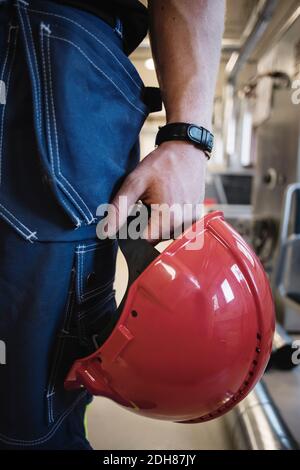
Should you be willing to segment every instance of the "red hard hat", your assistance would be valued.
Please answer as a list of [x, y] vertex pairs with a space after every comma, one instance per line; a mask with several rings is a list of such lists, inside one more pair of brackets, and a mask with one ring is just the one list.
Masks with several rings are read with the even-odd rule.
[[[180, 422], [203, 422], [220, 416], [230, 410], [249, 393], [262, 376], [270, 356], [275, 323], [272, 296], [268, 280], [258, 258], [237, 232], [225, 222], [222, 213], [211, 213], [189, 229], [182, 238], [175, 240], [163, 253], [153, 256], [151, 262], [129, 287], [126, 298], [121, 306], [117, 323], [103, 345], [93, 354], [75, 362], [65, 381], [65, 388], [72, 389], [84, 386], [93, 394], [107, 397], [137, 413], [149, 417]], [[203, 235], [203, 248], [190, 251], [187, 246]]]

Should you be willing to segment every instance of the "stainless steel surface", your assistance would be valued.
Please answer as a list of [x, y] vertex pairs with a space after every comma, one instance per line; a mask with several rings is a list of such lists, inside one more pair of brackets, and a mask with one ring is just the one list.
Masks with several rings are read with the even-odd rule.
[[299, 6], [288, 19], [285, 23], [280, 29], [275, 36], [273, 41], [276, 42], [280, 41], [289, 30], [299, 18], [300, 16], [300, 6]]
[[[293, 340], [284, 329], [281, 325], [277, 323], [273, 341], [273, 351], [282, 349], [286, 346], [292, 346]], [[291, 351], [295, 351], [292, 349], [291, 347]]]
[[299, 365], [294, 363], [292, 359], [295, 352], [295, 348], [293, 346], [293, 339], [285, 330], [279, 323], [277, 323], [273, 341], [273, 348], [271, 358], [268, 365], [268, 370], [273, 369], [285, 371], [291, 370]]
[[285, 197], [285, 202], [282, 221], [281, 227], [280, 240], [281, 244], [283, 244], [287, 242], [288, 241], [290, 221], [291, 220], [293, 205], [293, 200], [297, 193], [300, 193], [300, 183], [295, 183], [297, 184], [290, 185], [287, 189], [287, 191]]
[[[300, 367], [295, 367], [288, 371], [285, 370], [271, 369], [265, 374], [263, 380], [272, 399], [275, 403], [284, 421], [287, 425], [291, 433], [300, 445], [300, 412], [299, 401], [300, 379]], [[293, 336], [293, 340], [299, 340], [300, 336]]]
[[214, 205], [205, 207], [205, 213], [207, 213], [213, 211], [222, 211], [226, 220], [234, 219], [239, 220], [246, 220], [251, 221], [252, 219], [252, 206], [242, 205], [215, 204], [217, 205]]
[[218, 197], [219, 200], [221, 204], [226, 205], [227, 205], [228, 202], [227, 199], [222, 182], [221, 175], [215, 175], [214, 178], [215, 186]]
[[294, 232], [296, 225], [292, 218], [297, 220], [299, 216], [298, 211], [294, 209], [295, 200], [300, 194], [300, 183], [289, 186], [285, 195], [284, 204], [280, 234], [277, 260], [273, 280], [273, 288], [279, 295], [281, 300], [296, 311], [300, 313], [300, 303], [298, 299], [300, 299], [300, 234]]
[[227, 166], [233, 168], [237, 168], [241, 166], [241, 156], [237, 151], [237, 131], [238, 125], [237, 121], [238, 107], [238, 102], [236, 98], [236, 84], [238, 76], [241, 70], [245, 65], [250, 57], [256, 46], [262, 37], [270, 22], [278, 2], [278, 0], [259, 0], [253, 9], [241, 39], [242, 45], [239, 51], [232, 54], [227, 64], [225, 71], [226, 78], [223, 92], [224, 108], [224, 127], [223, 132], [225, 144], [225, 150], [224, 155]]
[[262, 382], [256, 386], [252, 393], [231, 412], [226, 417], [234, 449], [238, 450], [291, 450], [298, 449], [298, 445], [288, 429], [273, 402], [270, 395]]
[[299, 108], [292, 103], [290, 90], [278, 90], [274, 92], [273, 101], [273, 107], [271, 118], [263, 125], [259, 127], [256, 134], [257, 144], [256, 175], [254, 179], [253, 204], [254, 208], [254, 216], [257, 218], [267, 218], [272, 217], [276, 220], [280, 220], [284, 193], [287, 185], [297, 181], [299, 166], [299, 135], [300, 117]]
[[267, 28], [279, 0], [260, 0], [258, 4], [254, 9], [243, 34], [242, 39], [243, 44], [239, 52], [240, 53], [233, 53], [227, 65], [226, 71], [227, 75], [227, 80], [232, 83], [234, 83], [240, 71], [247, 61]]
[[[292, 103], [293, 89], [273, 89], [273, 94], [271, 114], [269, 119], [257, 129], [255, 137], [256, 141], [256, 175], [254, 181], [253, 199], [254, 215], [256, 219], [271, 218], [280, 221], [284, 195], [287, 185], [300, 181], [300, 107]], [[257, 66], [260, 74], [277, 70], [282, 70], [288, 74], [292, 81], [296, 78], [297, 68], [297, 54], [300, 38], [300, 7], [298, 7], [274, 40], [273, 45], [261, 59]], [[257, 101], [263, 101], [266, 97], [258, 92]]]

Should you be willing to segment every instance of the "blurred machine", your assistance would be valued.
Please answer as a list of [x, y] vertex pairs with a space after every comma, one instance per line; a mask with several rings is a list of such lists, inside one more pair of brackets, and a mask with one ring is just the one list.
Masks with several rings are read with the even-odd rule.
[[226, 165], [225, 171], [212, 172], [208, 182], [207, 199], [207, 210], [219, 208], [236, 228], [254, 247], [271, 279], [277, 302], [278, 319], [289, 331], [300, 332], [300, 191], [298, 184], [300, 180], [300, 106], [295, 99], [295, 80], [300, 79], [300, 4], [298, 3], [291, 15], [276, 33], [263, 55], [259, 58], [254, 76], [241, 80], [240, 74], [263, 34], [279, 2], [271, 0], [258, 2], [258, 9], [249, 20], [249, 26], [244, 45], [239, 53], [232, 56], [228, 63], [226, 70], [227, 79], [224, 88], [224, 128], [216, 130], [224, 133], [224, 152]]
[[[274, 45], [265, 55], [258, 64], [258, 69], [260, 76], [269, 75], [268, 81], [264, 85], [256, 86], [256, 103], [262, 103], [267, 100], [264, 106], [268, 111], [260, 122], [258, 112], [256, 117], [258, 124], [254, 130], [256, 144], [255, 173], [252, 196], [253, 212], [253, 244], [272, 277], [274, 292], [277, 298], [278, 310], [281, 314], [281, 320], [289, 330], [300, 331], [300, 245], [299, 241], [300, 227], [300, 185], [295, 184], [300, 181], [300, 105], [295, 103], [293, 96], [294, 91], [292, 85], [300, 72], [300, 13], [298, 8], [293, 16], [284, 26], [278, 34], [278, 38]], [[269, 77], [281, 70], [281, 77], [287, 76], [285, 80]], [[270, 94], [266, 92], [266, 87], [270, 87]]]
[[283, 421], [288, 424], [296, 440], [300, 441], [299, 417], [297, 402], [299, 394], [300, 379], [299, 366], [293, 362], [294, 342], [300, 332], [300, 93], [295, 94], [296, 84], [300, 88], [300, 2], [294, 2], [294, 10], [289, 3], [291, 15], [287, 15], [263, 53], [258, 59], [255, 76], [239, 77], [264, 32], [278, 2], [270, 0], [262, 1], [258, 3], [259, 13], [249, 20], [248, 35], [239, 54], [233, 55], [227, 65], [227, 79], [224, 89], [224, 126], [219, 132], [224, 134], [224, 146], [223, 151], [226, 168], [223, 172], [212, 172], [209, 182], [207, 211], [218, 204], [235, 227], [253, 246], [269, 275], [276, 303], [277, 327], [273, 344], [273, 353], [264, 381], [267, 387], [259, 385], [249, 397], [227, 417], [235, 447], [241, 449], [297, 449], [297, 445]]

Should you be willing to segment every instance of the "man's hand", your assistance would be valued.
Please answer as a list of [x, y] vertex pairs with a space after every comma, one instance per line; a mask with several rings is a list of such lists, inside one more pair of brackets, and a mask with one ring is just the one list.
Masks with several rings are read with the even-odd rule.
[[[198, 205], [203, 202], [204, 194], [206, 163], [206, 158], [203, 152], [188, 142], [164, 142], [158, 148], [148, 155], [126, 179], [112, 202], [119, 216], [119, 227], [114, 226], [116, 219], [107, 218], [108, 228], [108, 233], [113, 234], [126, 222], [127, 214], [120, 209], [120, 197], [126, 196], [128, 208], [140, 200], [146, 205], [158, 204], [156, 205], [166, 204], [170, 207], [175, 204], [182, 206], [186, 204]], [[148, 230], [145, 231], [144, 236], [149, 242], [157, 242], [167, 234], [162, 233], [161, 221], [154, 210], [149, 221]], [[171, 234], [178, 225], [192, 223], [193, 220], [183, 220], [175, 213], [171, 223]], [[151, 237], [154, 233], [159, 236]]]
[[[220, 59], [221, 41], [224, 25], [225, 0], [149, 0], [150, 32], [151, 45], [158, 79], [166, 111], [167, 123], [178, 122], [191, 123], [211, 130], [213, 103], [217, 73]], [[113, 202], [117, 210], [119, 209], [119, 196], [127, 196], [128, 208], [140, 199], [146, 204], [172, 205], [197, 204], [203, 202], [205, 178], [206, 158], [202, 152], [189, 143], [175, 141], [164, 143], [145, 158], [127, 178]], [[163, 234], [160, 220], [152, 212], [150, 224], [152, 229], [159, 228], [157, 237], [161, 238]], [[107, 217], [110, 227], [108, 233], [114, 234], [116, 230], [113, 226], [112, 218]], [[119, 214], [121, 225], [126, 221], [126, 214]], [[176, 218], [172, 224], [174, 229], [179, 222]], [[151, 239], [149, 233], [146, 238]]]

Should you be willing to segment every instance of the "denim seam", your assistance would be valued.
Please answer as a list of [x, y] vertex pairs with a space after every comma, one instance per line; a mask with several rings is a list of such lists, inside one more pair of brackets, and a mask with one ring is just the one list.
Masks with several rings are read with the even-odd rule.
[[[81, 248], [82, 251], [77, 251], [75, 252], [79, 255], [80, 275], [78, 276], [80, 279], [80, 283], [79, 298], [81, 302], [83, 302], [85, 298], [83, 285], [84, 269], [84, 255], [88, 252], [85, 250], [86, 246], [84, 245], [80, 247], [77, 248]], [[93, 249], [88, 251], [96, 251], [96, 248]]]
[[72, 404], [60, 417], [55, 424], [50, 432], [41, 438], [33, 440], [21, 440], [10, 438], [0, 433], [0, 440], [6, 444], [11, 445], [28, 446], [32, 446], [42, 444], [50, 440], [59, 428], [64, 421], [69, 415], [81, 400], [87, 395], [87, 391], [83, 391]]
[[125, 72], [137, 88], [140, 89], [140, 86], [135, 80], [130, 73], [126, 70], [125, 66], [121, 63], [117, 57], [109, 47], [104, 43], [95, 35], [87, 29], [74, 20], [71, 19], [63, 15], [47, 12], [41, 10], [37, 10], [28, 8], [28, 11], [35, 13], [61, 18], [74, 24], [84, 31], [93, 38], [112, 55], [117, 62]]
[[54, 35], [50, 36], [53, 38], [70, 44], [78, 50], [94, 68], [104, 76], [119, 92], [130, 105], [140, 113], [144, 116], [146, 116], [146, 112], [145, 112], [140, 108], [134, 104], [115, 82], [99, 67], [95, 64], [91, 58], [82, 50], [80, 46], [76, 45], [73, 41]]
[[[41, 107], [40, 88], [40, 83], [38, 84], [38, 69], [37, 72], [37, 77], [35, 74], [31, 55], [30, 48], [28, 43], [25, 25], [22, 13], [21, 14], [21, 9], [24, 10], [27, 16], [27, 20], [29, 25], [31, 37], [33, 41], [32, 31], [26, 8], [21, 6], [20, 3], [22, 3], [28, 7], [28, 3], [22, 0], [17, 0], [18, 3], [14, 5], [17, 7], [19, 13], [19, 17], [21, 21], [23, 29], [23, 32], [25, 43], [26, 48], [33, 79], [34, 92], [36, 99], [37, 106], [37, 110], [38, 130], [41, 135]], [[33, 46], [35, 57], [36, 59], [34, 44], [33, 42]]]
[[[111, 243], [109, 244], [114, 244], [111, 242], [115, 242], [115, 240], [111, 240], [110, 239], [106, 240], [100, 240], [95, 243], [90, 244], [86, 245], [84, 245], [84, 248], [99, 247], [99, 248], [104, 247], [106, 248], [107, 247], [107, 243], [105, 242], [110, 241]], [[78, 246], [77, 249], [77, 250], [82, 247], [80, 246]], [[103, 242], [102, 244], [100, 243]]]
[[57, 167], [59, 176], [62, 178], [69, 187], [82, 203], [82, 205], [86, 208], [87, 212], [73, 199], [72, 199], [74, 203], [86, 219], [88, 224], [93, 223], [96, 219], [94, 218], [92, 213], [81, 197], [75, 189], [62, 173], [61, 170], [60, 157], [60, 153], [58, 139], [57, 126], [56, 113], [54, 99], [53, 91], [52, 72], [51, 62], [50, 45], [50, 35], [47, 35], [48, 39], [47, 44], [48, 66], [49, 79], [50, 99], [52, 107], [53, 124], [55, 139], [55, 145], [57, 157]]
[[[78, 263], [77, 282], [77, 293], [79, 301], [81, 300], [82, 279], [82, 266], [81, 253], [78, 253], [76, 249], [76, 254], [78, 254], [77, 261], [78, 259]], [[77, 247], [81, 249], [84, 248], [84, 245], [81, 245]]]
[[79, 334], [80, 342], [85, 342], [85, 341], [87, 338], [86, 329], [85, 325], [82, 321], [80, 317], [78, 315], [77, 321]]
[[[2, 110], [1, 117], [1, 121], [0, 142], [0, 184], [1, 186], [2, 176], [2, 163], [3, 141], [4, 121], [6, 106], [6, 104], [5, 104], [4, 104]], [[4, 75], [9, 54], [10, 48], [10, 41], [8, 41], [7, 44], [7, 48], [5, 53], [5, 57], [1, 74], [1, 80], [3, 83], [4, 77]], [[9, 35], [10, 33], [10, 28], [9, 30]], [[5, 99], [5, 103], [6, 103], [6, 100]], [[6, 95], [7, 97], [7, 92]]]
[[[53, 407], [54, 395], [56, 394], [55, 385], [57, 375], [60, 363], [64, 348], [65, 341], [65, 337], [61, 339], [61, 343], [58, 347], [52, 367], [52, 372], [48, 383], [46, 397], [47, 397], [48, 411], [48, 419], [49, 423], [54, 423], [54, 405]], [[69, 292], [68, 299], [65, 316], [63, 324], [63, 330], [69, 331], [69, 329], [74, 307], [74, 291], [72, 288]], [[73, 276], [71, 281], [73, 284]]]
[[[66, 337], [62, 338], [61, 339], [62, 343], [61, 344], [59, 353], [55, 367], [55, 370], [52, 378], [52, 382], [51, 386], [52, 388], [50, 392], [50, 414], [52, 421], [49, 422], [54, 422], [54, 397], [56, 393], [55, 384], [58, 371], [60, 362], [63, 355]], [[71, 293], [70, 291], [70, 296], [68, 308], [67, 313], [65, 320], [63, 329], [67, 329], [68, 332], [69, 330], [71, 321], [74, 309], [75, 300], [74, 299], [74, 295], [71, 294], [75, 294], [73, 290]]]
[[[96, 244], [86, 245], [78, 246], [76, 252], [77, 253], [84, 253], [92, 251], [96, 251], [98, 250], [107, 248], [107, 246], [106, 244], [100, 245], [98, 243], [94, 243]], [[91, 249], [86, 249], [89, 248]]]
[[102, 307], [110, 300], [115, 297], [115, 291], [111, 292], [103, 299], [99, 305], [93, 307], [87, 310], [81, 311], [79, 315], [78, 314], [78, 319], [81, 320], [89, 316], [93, 309], [97, 307]]
[[98, 248], [82, 251], [77, 251], [78, 254], [84, 254], [90, 252], [101, 250], [105, 249], [105, 247], [103, 246]]
[[[114, 278], [100, 287], [84, 293], [83, 285], [84, 269], [84, 255], [89, 252], [94, 252], [100, 249], [108, 248], [106, 244], [100, 245], [97, 243], [86, 245], [79, 245], [76, 250], [76, 254], [78, 255], [78, 266], [79, 270], [78, 274], [77, 283], [78, 296], [81, 303], [92, 298], [99, 292], [107, 287], [113, 282]], [[86, 249], [90, 247], [92, 249]]]
[[[85, 247], [83, 248], [88, 248], [89, 246], [93, 246], [96, 248], [91, 248], [90, 250], [82, 249], [81, 251], [77, 251], [82, 248], [84, 247], [79, 247], [78, 246], [76, 253], [80, 254], [81, 253], [89, 253], [87, 252], [92, 251], [103, 250], [107, 248], [107, 245], [101, 245], [93, 244], [95, 245], [91, 245], [83, 246]], [[112, 243], [108, 246], [112, 246], [114, 244]]]
[[123, 39], [123, 27], [122, 22], [119, 17], [118, 19], [117, 17], [115, 29], [114, 30], [118, 36], [122, 39]]
[[[63, 186], [61, 182], [56, 178], [55, 172], [54, 161], [53, 148], [51, 130], [51, 126], [49, 106], [48, 89], [47, 71], [46, 66], [46, 62], [44, 50], [44, 36], [41, 30], [41, 42], [42, 60], [44, 73], [45, 87], [46, 112], [47, 120], [47, 133], [49, 145], [50, 156], [52, 172], [55, 179], [59, 185]], [[70, 212], [77, 224], [77, 228], [81, 226], [81, 222], [79, 218], [75, 214], [66, 202], [62, 199], [62, 203], [69, 212]], [[66, 189], [65, 191], [69, 196], [71, 200], [72, 198]]]
[[99, 293], [100, 293], [106, 290], [109, 286], [113, 284], [114, 280], [114, 275], [111, 280], [108, 282], [92, 290], [90, 290], [83, 295], [82, 296], [82, 300], [88, 300], [91, 298], [92, 298]]
[[94, 298], [95, 297], [99, 294], [103, 293], [109, 286], [105, 287], [107, 288], [101, 289], [99, 287], [99, 290], [92, 293], [85, 294], [85, 296], [81, 298], [82, 302], [84, 302]]
[[[11, 75], [15, 59], [16, 45], [17, 39], [18, 27], [16, 26], [10, 25], [8, 35], [8, 43], [5, 58], [1, 75], [1, 80], [4, 81], [4, 77], [8, 60], [11, 50], [10, 43], [11, 45], [11, 32], [14, 28], [16, 31], [16, 35], [14, 44], [13, 49], [13, 55], [9, 67], [7, 76], [6, 91], [6, 98], [8, 95], [10, 84]], [[3, 152], [3, 142], [5, 113], [6, 111], [6, 100], [3, 106], [1, 118], [0, 139], [0, 186], [2, 182], [2, 174]]]
[[[53, 154], [53, 149], [51, 131], [51, 127], [49, 107], [48, 86], [46, 64], [44, 49], [44, 36], [41, 31], [41, 41], [42, 61], [42, 65], [44, 77], [45, 85], [45, 97], [46, 119], [47, 136], [48, 144], [48, 149], [50, 156], [51, 167], [53, 176], [55, 177], [54, 159]], [[62, 203], [67, 210], [72, 216], [77, 223], [77, 227], [81, 226], [81, 222], [63, 198]]]
[[100, 290], [107, 288], [108, 286], [114, 282], [114, 276], [112, 276], [111, 280], [108, 281], [100, 287], [98, 287], [94, 289], [88, 291], [84, 296], [89, 295], [89, 294], [94, 292]]
[[39, 97], [38, 95], [39, 103], [38, 102], [39, 109], [39, 129], [41, 134], [41, 86], [39, 72], [37, 57], [35, 46], [33, 38], [33, 34], [31, 25], [27, 10], [25, 10], [25, 13], [27, 21], [29, 28], [31, 39], [34, 58], [36, 70], [36, 79], [38, 90]]
[[[52, 369], [50, 377], [48, 381], [47, 391], [46, 395], [48, 404], [48, 418], [50, 424], [52, 416], [52, 421], [54, 421], [51, 401], [53, 396], [55, 393], [55, 386], [54, 388], [57, 372], [57, 365], [61, 355], [62, 344], [60, 344], [60, 347], [56, 350], [54, 362], [52, 366]], [[72, 271], [71, 286], [70, 291], [69, 289], [68, 296], [67, 305], [66, 305], [64, 318], [62, 331], [66, 331], [67, 325], [67, 320], [70, 314], [70, 310], [73, 309], [73, 304], [71, 305], [72, 294], [75, 292], [72, 288], [74, 276], [74, 271]], [[47, 399], [50, 398], [50, 400]]]
[[[0, 209], [1, 207], [3, 211], [7, 212], [7, 215], [3, 214], [3, 212], [0, 212], [1, 216], [11, 225], [27, 240], [33, 243], [33, 240], [37, 240], [37, 232], [32, 232], [21, 222], [5, 207], [1, 204], [0, 205]], [[28, 232], [28, 234], [26, 234], [26, 232], [20, 228], [20, 226]], [[15, 224], [19, 224], [19, 227]]]
[[80, 273], [80, 290], [81, 288], [80, 295], [80, 300], [82, 300], [83, 287], [83, 283], [84, 267], [84, 254], [81, 254], [80, 257], [80, 268], [81, 266]]

